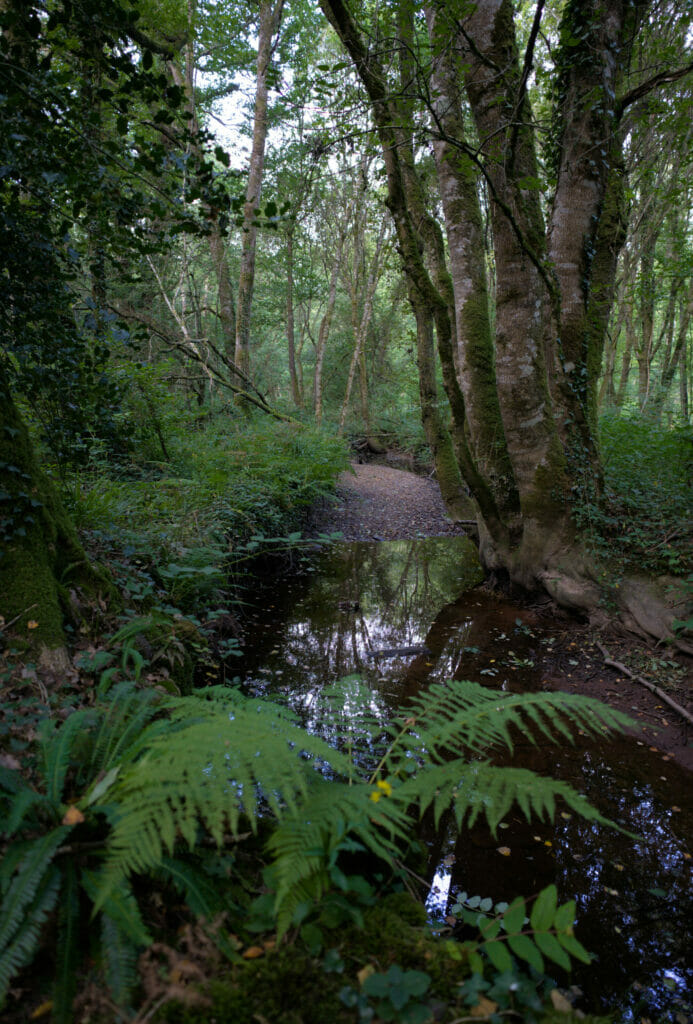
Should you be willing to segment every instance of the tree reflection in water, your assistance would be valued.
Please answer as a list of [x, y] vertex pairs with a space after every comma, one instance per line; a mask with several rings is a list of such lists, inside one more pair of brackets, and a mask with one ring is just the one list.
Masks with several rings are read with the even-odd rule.
[[[578, 900], [578, 938], [599, 957], [593, 966], [574, 971], [571, 981], [582, 987], [592, 1008], [620, 1007], [623, 1020], [693, 1020], [692, 878], [693, 792], [690, 774], [629, 737], [589, 748], [533, 746], [518, 736], [513, 763], [562, 778], [584, 791], [603, 813], [638, 835], [637, 840], [559, 812], [554, 825], [527, 821], [511, 814], [495, 837], [479, 824], [459, 837], [449, 835], [444, 823], [437, 832], [423, 828], [429, 847], [429, 877], [435, 882], [428, 903], [432, 916], [442, 920], [461, 890], [498, 900], [534, 894], [553, 881], [562, 900]], [[489, 594], [471, 589], [482, 577], [474, 546], [463, 537], [391, 542], [340, 544], [319, 556], [306, 574], [264, 584], [255, 594], [240, 675], [246, 689], [286, 700], [310, 728], [329, 736], [329, 725], [320, 696], [325, 684], [355, 673], [372, 688], [371, 714], [383, 721], [426, 684], [454, 677], [474, 680], [496, 688], [526, 691], [541, 688], [544, 639], [522, 626], [523, 612]], [[418, 646], [427, 650], [394, 656], [377, 652]], [[340, 714], [353, 715], [347, 698]]]

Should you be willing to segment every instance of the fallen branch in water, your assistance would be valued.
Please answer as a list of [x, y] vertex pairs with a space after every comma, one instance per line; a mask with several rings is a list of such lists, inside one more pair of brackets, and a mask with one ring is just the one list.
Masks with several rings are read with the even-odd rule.
[[645, 687], [666, 703], [689, 723], [693, 725], [693, 715], [676, 702], [657, 686], [643, 677], [630, 671], [625, 665], [611, 658], [608, 651], [601, 643], [597, 642], [596, 646], [598, 647], [604, 658], [604, 664], [615, 669], [626, 676], [633, 681], [637, 682]]

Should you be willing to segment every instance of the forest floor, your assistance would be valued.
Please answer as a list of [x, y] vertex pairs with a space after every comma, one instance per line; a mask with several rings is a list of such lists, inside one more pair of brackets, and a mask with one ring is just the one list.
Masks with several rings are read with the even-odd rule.
[[[597, 631], [585, 623], [571, 618], [546, 598], [512, 596], [513, 600], [523, 607], [523, 621], [556, 637], [550, 654], [546, 655], [544, 683], [552, 688], [595, 697], [625, 712], [643, 726], [638, 741], [661, 752], [664, 759], [674, 760], [693, 771], [693, 727], [661, 698], [625, 674], [605, 664], [605, 650], [609, 659], [625, 666], [634, 675], [643, 677], [689, 712], [693, 714], [693, 659], [675, 654], [662, 646], [652, 647], [614, 625], [609, 631]], [[326, 532], [341, 531], [345, 540], [376, 541], [462, 534], [464, 528], [449, 521], [435, 480], [390, 466], [371, 463], [354, 465], [337, 480], [337, 503], [319, 509], [311, 528]]]

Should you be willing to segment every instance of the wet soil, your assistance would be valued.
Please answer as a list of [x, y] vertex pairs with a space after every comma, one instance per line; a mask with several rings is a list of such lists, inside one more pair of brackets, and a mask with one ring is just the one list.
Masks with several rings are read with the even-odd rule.
[[[544, 682], [553, 688], [593, 696], [625, 712], [641, 724], [643, 745], [658, 750], [664, 760], [674, 760], [693, 771], [693, 727], [645, 687], [605, 665], [598, 643], [607, 649], [611, 659], [622, 663], [662, 689], [682, 707], [693, 714], [693, 659], [684, 655], [675, 655], [662, 647], [649, 646], [637, 638], [626, 635], [615, 625], [613, 630], [598, 632], [570, 617], [548, 599], [520, 598], [527, 622], [551, 631], [555, 639]], [[459, 535], [465, 530], [448, 520], [436, 480], [395, 468], [371, 463], [355, 465], [338, 479], [335, 504], [317, 510], [313, 528], [315, 532], [341, 532], [346, 540], [386, 540]]]

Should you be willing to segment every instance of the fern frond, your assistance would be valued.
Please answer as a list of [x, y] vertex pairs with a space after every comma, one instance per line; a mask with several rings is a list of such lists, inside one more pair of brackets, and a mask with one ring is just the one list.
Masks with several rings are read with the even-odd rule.
[[459, 758], [443, 765], [429, 765], [394, 790], [391, 800], [404, 806], [417, 807], [420, 816], [432, 805], [436, 827], [444, 811], [451, 810], [458, 828], [464, 825], [471, 827], [480, 816], [484, 817], [495, 835], [497, 827], [513, 805], [517, 804], [528, 821], [534, 816], [549, 821], [555, 813], [557, 799], [563, 800], [567, 806], [587, 820], [595, 821], [613, 827], [614, 823], [600, 814], [585, 797], [567, 783], [541, 776], [527, 769], [493, 765], [487, 762], [470, 762]]
[[387, 728], [392, 740], [390, 763], [392, 769], [393, 759], [407, 754], [439, 762], [450, 756], [459, 756], [463, 753], [477, 754], [499, 746], [513, 750], [512, 731], [517, 729], [534, 744], [541, 735], [550, 742], [573, 741], [574, 732], [580, 730], [590, 736], [603, 736], [632, 724], [631, 720], [616, 710], [591, 698], [559, 692], [541, 692], [524, 694], [498, 693], [473, 682], [452, 680], [442, 684], [434, 684], [411, 701], [406, 714]]
[[136, 967], [138, 951], [136, 946], [129, 937], [105, 911], [101, 916], [101, 943], [105, 978], [114, 1002], [118, 1007], [127, 1007], [138, 979]]
[[16, 793], [8, 803], [7, 814], [0, 817], [0, 831], [9, 837], [13, 836], [25, 823], [30, 811], [35, 808], [42, 808], [49, 813], [53, 811], [53, 806], [44, 795], [25, 785], [25, 787]]
[[186, 903], [193, 914], [212, 920], [214, 916], [224, 909], [219, 900], [215, 889], [207, 876], [190, 864], [179, 858], [163, 857], [159, 869], [154, 875], [170, 880], [179, 892], [183, 894]]
[[22, 926], [30, 907], [43, 883], [56, 851], [64, 840], [69, 829], [62, 827], [53, 830], [34, 840], [16, 844], [17, 850], [21, 857], [17, 859], [18, 866], [0, 908], [0, 951], [6, 949]]
[[161, 699], [159, 694], [152, 689], [142, 690], [136, 688], [132, 682], [125, 682], [116, 686], [109, 692], [107, 709], [103, 716], [94, 744], [90, 764], [94, 772], [105, 772], [122, 760], [133, 760], [142, 749], [138, 741], [147, 725], [158, 712]]
[[56, 967], [53, 986], [53, 1006], [50, 1019], [57, 1024], [69, 1024], [74, 1019], [72, 1006], [77, 984], [77, 968], [80, 933], [80, 907], [77, 871], [75, 862], [71, 859], [63, 865], [63, 878], [58, 911], [58, 924], [56, 954]]
[[103, 877], [103, 893], [125, 875], [157, 866], [165, 852], [171, 853], [180, 835], [193, 847], [200, 823], [220, 845], [226, 831], [238, 832], [241, 814], [246, 814], [254, 828], [260, 804], [268, 805], [276, 817], [297, 808], [298, 799], [306, 793], [317, 764], [328, 764], [340, 774], [348, 774], [349, 760], [319, 738], [310, 735], [296, 725], [286, 710], [266, 702], [231, 695], [223, 702], [182, 699], [169, 702], [174, 727], [153, 739], [143, 757], [125, 768], [109, 791], [109, 801], [118, 807]]
[[[154, 872], [154, 877], [170, 880], [184, 897], [186, 904], [193, 914], [211, 923], [218, 915], [229, 908], [232, 904], [228, 897], [221, 901], [215, 888], [211, 883], [210, 878], [194, 865], [178, 857], [174, 858], [163, 857], [159, 871]], [[224, 928], [216, 926], [208, 929], [208, 934], [220, 950], [229, 960], [238, 962], [240, 958], [230, 940], [228, 933]]]
[[[114, 886], [100, 904], [103, 911], [129, 940], [134, 946], [146, 946], [152, 942], [152, 938], [147, 930], [140, 913], [139, 907], [129, 884], [122, 880], [118, 886]], [[89, 871], [82, 871], [80, 882], [91, 901], [95, 905], [100, 894], [100, 877], [97, 872]]]
[[[11, 981], [20, 970], [31, 962], [38, 948], [42, 929], [47, 917], [54, 909], [60, 889], [61, 878], [60, 871], [51, 863], [47, 870], [42, 873], [30, 905], [25, 905], [22, 918], [7, 942], [0, 945], [0, 1005], [2, 1005]], [[4, 923], [4, 913], [0, 912]]]
[[379, 760], [386, 748], [385, 724], [389, 715], [384, 708], [378, 710], [376, 702], [381, 699], [376, 691], [362, 682], [359, 676], [349, 676], [322, 689], [311, 710], [315, 723], [315, 727], [329, 742], [349, 753], [353, 763], [352, 776], [360, 770], [362, 775]]
[[365, 784], [351, 785], [317, 779], [306, 800], [302, 802], [299, 814], [286, 816], [274, 830], [268, 842], [268, 849], [273, 856], [277, 889], [275, 902], [280, 932], [288, 927], [297, 905], [307, 898], [317, 901], [324, 893], [330, 882], [326, 867], [347, 835], [358, 839], [381, 860], [391, 864], [410, 835], [411, 823], [406, 807], [387, 798], [376, 803], [372, 802], [373, 787]]
[[45, 720], [39, 727], [39, 731], [43, 756], [43, 772], [47, 797], [55, 806], [59, 805], [62, 799], [66, 773], [71, 764], [73, 743], [79, 738], [94, 720], [94, 713], [90, 710], [74, 712], [58, 727], [54, 720]]

